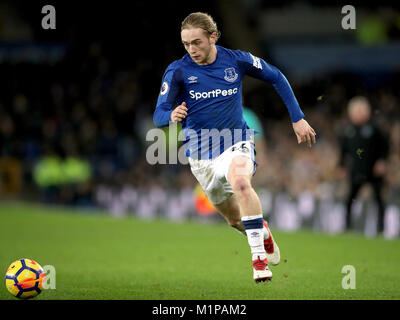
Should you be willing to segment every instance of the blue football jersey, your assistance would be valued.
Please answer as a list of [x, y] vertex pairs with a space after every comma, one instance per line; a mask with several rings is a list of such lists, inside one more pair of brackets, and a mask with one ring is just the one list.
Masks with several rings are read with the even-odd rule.
[[207, 65], [197, 65], [188, 54], [170, 64], [163, 75], [161, 87], [153, 119], [156, 126], [160, 127], [169, 126], [171, 113], [174, 106], [185, 102], [188, 110], [187, 116], [182, 122], [186, 155], [194, 158], [209, 159], [217, 156], [237, 142], [251, 140], [254, 133], [247, 125], [243, 117], [242, 94], [242, 79], [246, 75], [271, 83], [282, 98], [288, 109], [292, 121], [296, 122], [304, 117], [290, 85], [284, 75], [275, 67], [267, 63], [262, 59], [254, 56], [250, 53], [238, 50], [232, 50], [216, 45], [217, 51], [216, 61]]

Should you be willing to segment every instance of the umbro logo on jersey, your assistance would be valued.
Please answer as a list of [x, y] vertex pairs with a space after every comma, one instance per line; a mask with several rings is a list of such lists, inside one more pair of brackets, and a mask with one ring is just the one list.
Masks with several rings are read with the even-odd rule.
[[190, 84], [191, 83], [197, 83], [197, 81], [198, 77], [194, 76], [192, 76], [188, 78]]

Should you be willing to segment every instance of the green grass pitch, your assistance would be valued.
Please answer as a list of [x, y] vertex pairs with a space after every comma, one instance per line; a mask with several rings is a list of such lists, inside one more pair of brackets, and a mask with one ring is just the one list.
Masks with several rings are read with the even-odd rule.
[[[255, 284], [253, 280], [249, 248], [245, 237], [224, 224], [201, 224], [193, 222], [175, 223], [161, 220], [153, 221], [143, 221], [132, 217], [117, 219], [101, 213], [87, 213], [71, 210], [24, 204], [4, 204], [0, 205], [0, 268], [4, 277], [0, 289], [0, 299], [16, 299], [6, 291], [4, 278], [5, 272], [10, 263], [19, 258], [31, 258], [43, 265], [53, 265], [56, 269], [56, 290], [44, 290], [36, 299], [106, 299], [161, 300], [165, 299], [180, 300], [192, 299], [201, 300], [223, 300], [320, 299], [400, 299], [400, 240], [385, 240], [381, 238], [366, 238], [360, 234], [328, 235], [309, 231], [291, 232], [280, 232], [272, 230], [281, 250], [281, 264], [272, 268], [273, 282]], [[356, 272], [356, 289], [343, 290], [341, 269], [346, 265], [354, 265]]]

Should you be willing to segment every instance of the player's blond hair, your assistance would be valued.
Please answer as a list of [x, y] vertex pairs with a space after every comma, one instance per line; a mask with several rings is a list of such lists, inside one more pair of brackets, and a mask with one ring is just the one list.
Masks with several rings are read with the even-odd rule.
[[196, 12], [188, 15], [183, 21], [181, 27], [181, 31], [185, 29], [197, 28], [201, 28], [202, 29], [209, 35], [210, 35], [215, 32], [216, 34], [216, 41], [218, 40], [221, 34], [217, 27], [217, 25], [213, 18], [208, 14], [206, 13], [200, 12]]

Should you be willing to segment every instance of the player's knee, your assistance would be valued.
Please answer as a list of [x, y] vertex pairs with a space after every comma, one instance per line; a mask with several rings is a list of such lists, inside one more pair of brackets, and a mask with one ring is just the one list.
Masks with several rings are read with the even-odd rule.
[[237, 176], [232, 178], [232, 187], [235, 193], [236, 192], [239, 196], [244, 195], [245, 195], [250, 191], [251, 187], [250, 181], [245, 177], [243, 176]]

